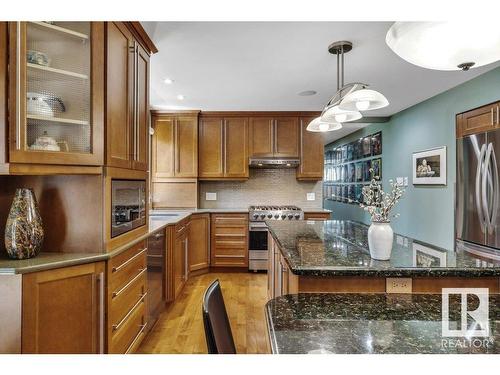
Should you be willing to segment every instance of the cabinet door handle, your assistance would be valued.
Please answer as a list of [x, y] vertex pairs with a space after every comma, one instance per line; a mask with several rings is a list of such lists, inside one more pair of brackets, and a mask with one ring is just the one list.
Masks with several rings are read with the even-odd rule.
[[118, 296], [124, 292], [126, 290], [139, 278], [147, 271], [147, 268], [144, 268], [139, 270], [141, 271], [126, 284], [121, 289], [116, 292], [113, 292], [112, 294], [113, 299], [114, 298]]
[[497, 105], [496, 110], [496, 122], [498, 126], [500, 123], [500, 105]]
[[140, 295], [140, 298], [121, 320], [116, 324], [112, 324], [112, 330], [115, 331], [121, 328], [121, 327], [127, 320], [137, 308], [145, 299], [148, 293], [146, 291], [144, 294]]
[[97, 275], [97, 279], [99, 295], [98, 294], [99, 307], [98, 312], [99, 310], [99, 353], [104, 355], [104, 348], [105, 326], [105, 309], [104, 290], [105, 286], [104, 279], [104, 273], [102, 272]]
[[224, 174], [225, 172], [225, 159], [224, 155], [225, 141], [225, 136], [224, 132], [225, 128], [225, 120], [222, 120], [221, 129], [221, 145], [220, 149], [221, 153], [221, 159], [220, 164], [222, 173]]
[[491, 113], [491, 125], [494, 125], [494, 108], [492, 107], [490, 111]]
[[134, 260], [135, 259], [148, 250], [148, 248], [146, 247], [130, 258], [129, 259], [118, 266], [112, 268], [112, 273], [119, 271]]
[[147, 322], [140, 326], [141, 327], [138, 333], [134, 339], [125, 352], [125, 354], [131, 353], [130, 352], [138, 340], [141, 335], [144, 331], [147, 325]]
[[273, 141], [273, 154], [277, 153], [277, 120], [273, 120], [273, 131], [272, 135]]

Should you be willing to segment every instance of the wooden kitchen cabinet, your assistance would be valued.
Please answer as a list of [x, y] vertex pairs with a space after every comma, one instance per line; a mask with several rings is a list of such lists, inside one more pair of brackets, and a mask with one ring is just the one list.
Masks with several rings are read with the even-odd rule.
[[204, 180], [235, 179], [245, 179], [249, 177], [248, 160], [248, 119], [244, 117], [229, 117], [225, 118], [217, 117], [202, 117], [200, 121], [199, 132], [199, 178]]
[[330, 212], [305, 212], [304, 215], [304, 220], [322, 221], [331, 219], [330, 218], [331, 214]]
[[495, 129], [500, 126], [500, 102], [497, 102], [456, 115], [456, 131], [457, 139], [468, 135], [480, 133]]
[[[33, 164], [32, 172], [38, 172], [36, 165], [65, 165], [98, 166], [103, 165], [104, 111], [104, 22], [9, 22], [9, 52], [5, 51], [5, 56], [9, 55], [9, 80], [8, 103], [10, 123], [9, 130], [9, 163]], [[44, 56], [32, 56], [28, 51], [44, 51]], [[69, 167], [65, 172], [72, 173]]]
[[135, 352], [145, 336], [148, 315], [147, 310], [147, 249], [145, 241], [141, 241], [123, 252], [112, 258], [107, 263], [107, 352], [113, 354], [123, 354]]
[[107, 64], [106, 105], [106, 148], [107, 152], [106, 161], [107, 166], [140, 170], [148, 170], [149, 99], [148, 95], [149, 89], [149, 55], [146, 51], [137, 41], [129, 27], [124, 22], [107, 22], [106, 27], [106, 60]]
[[300, 117], [300, 143], [299, 148], [300, 160], [300, 164], [297, 170], [296, 176], [298, 180], [322, 180], [324, 171], [324, 148], [322, 136], [321, 132], [311, 132], [306, 130], [307, 126], [314, 117]]
[[189, 239], [190, 223], [189, 218], [176, 225], [174, 229], [173, 254], [172, 253], [173, 263], [172, 271], [173, 277], [173, 298], [176, 299], [180, 294], [188, 278], [188, 259]]
[[153, 181], [160, 181], [171, 178], [196, 178], [198, 175], [198, 111], [186, 113], [167, 113], [159, 111], [152, 111], [152, 118], [154, 133], [152, 140], [152, 175]]
[[93, 263], [38, 272], [23, 275], [22, 316], [22, 353], [51, 353], [96, 354], [104, 352], [104, 268], [104, 262]]
[[250, 153], [250, 157], [254, 158], [265, 157], [299, 157], [299, 122], [297, 117], [293, 116], [281, 117], [252, 117], [249, 119], [250, 129], [249, 135]]
[[205, 270], [210, 266], [210, 260], [209, 247], [210, 239], [209, 235], [210, 225], [210, 214], [193, 214], [190, 219], [189, 237], [188, 258], [189, 272]]
[[231, 267], [248, 268], [248, 216], [245, 214], [211, 214], [211, 267]]

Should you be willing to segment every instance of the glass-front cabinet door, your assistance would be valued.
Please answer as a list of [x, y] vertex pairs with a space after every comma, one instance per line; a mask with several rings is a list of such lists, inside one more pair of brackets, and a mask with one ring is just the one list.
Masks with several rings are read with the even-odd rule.
[[9, 61], [10, 89], [9, 101], [10, 121], [10, 163], [78, 165], [103, 165], [103, 129], [104, 107], [103, 91], [104, 73], [104, 47], [103, 24], [98, 22], [44, 22], [23, 22], [11, 23], [9, 31], [10, 55]]

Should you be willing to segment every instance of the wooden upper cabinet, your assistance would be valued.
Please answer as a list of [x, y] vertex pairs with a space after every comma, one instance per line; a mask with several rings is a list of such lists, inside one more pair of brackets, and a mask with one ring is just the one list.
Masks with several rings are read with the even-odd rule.
[[467, 112], [463, 113], [457, 115], [457, 138], [473, 134], [475, 134], [492, 130], [500, 126], [500, 102], [496, 102]]
[[174, 159], [175, 137], [175, 118], [172, 117], [162, 118], [153, 117], [153, 124], [154, 134], [152, 138], [152, 178], [155, 179], [174, 177]]
[[[3, 44], [2, 57], [9, 57], [8, 82], [8, 105], [4, 102], [0, 104], [9, 110], [9, 163], [101, 166], [103, 162], [104, 94], [104, 22], [56, 22], [52, 24], [45, 22], [10, 22], [8, 48]], [[43, 51], [43, 56], [32, 56], [28, 51]], [[6, 139], [2, 133], [2, 142]], [[71, 173], [71, 168], [65, 171]]]
[[249, 119], [249, 147], [250, 157], [272, 157], [274, 153], [274, 145], [273, 141], [274, 127], [274, 119], [269, 117], [258, 117]]
[[62, 353], [83, 354], [97, 354], [103, 352], [104, 306], [104, 263], [100, 262], [26, 274], [23, 277], [22, 316], [22, 353], [43, 353], [58, 354]]
[[250, 158], [269, 157], [293, 157], [295, 158], [299, 156], [299, 122], [297, 117], [254, 117], [249, 119], [249, 148]]
[[226, 118], [224, 121], [224, 176], [228, 178], [249, 178], [248, 147], [248, 118]]
[[200, 119], [199, 130], [199, 178], [219, 178], [224, 176], [224, 163], [223, 158], [224, 120], [221, 118], [202, 118]]
[[169, 113], [165, 114], [153, 112], [152, 120], [153, 124], [154, 134], [152, 138], [152, 175], [153, 181], [159, 181], [166, 178], [196, 178], [198, 175], [198, 119], [197, 114], [177, 114]]
[[302, 117], [300, 120], [300, 145], [299, 149], [300, 155], [300, 164], [297, 170], [297, 179], [302, 180], [323, 180], [324, 164], [324, 148], [322, 136], [321, 132], [311, 132], [306, 130], [309, 123], [314, 117]]
[[111, 166], [125, 168], [131, 168], [132, 124], [132, 106], [133, 98], [132, 85], [134, 81], [133, 62], [133, 54], [130, 50], [133, 46], [133, 37], [131, 33], [125, 25], [119, 22], [107, 22], [107, 41], [106, 45], [107, 51], [107, 80], [106, 101], [107, 123], [106, 130], [107, 150], [106, 165]]
[[136, 170], [148, 170], [149, 152], [148, 150], [149, 144], [149, 63], [150, 57], [144, 49], [140, 45], [136, 45], [137, 52], [136, 61], [136, 91], [136, 111], [135, 118], [136, 122], [135, 129], [135, 146], [134, 144], [135, 157], [133, 160], [132, 168]]
[[299, 157], [299, 123], [297, 117], [285, 117], [275, 119], [274, 142], [274, 157]]
[[199, 178], [208, 180], [219, 179], [244, 179], [249, 177], [248, 162], [248, 119], [245, 117], [230, 117], [226, 118], [209, 116], [201, 118], [199, 132]]
[[175, 130], [176, 134], [175, 149], [175, 177], [198, 177], [198, 120], [197, 116], [186, 117], [182, 116], [176, 118], [176, 125]]
[[139, 170], [148, 170], [149, 112], [149, 55], [143, 47], [137, 42], [129, 28], [122, 22], [107, 22], [106, 53], [107, 70], [106, 107], [106, 116], [107, 120], [106, 129], [106, 162], [107, 166]]

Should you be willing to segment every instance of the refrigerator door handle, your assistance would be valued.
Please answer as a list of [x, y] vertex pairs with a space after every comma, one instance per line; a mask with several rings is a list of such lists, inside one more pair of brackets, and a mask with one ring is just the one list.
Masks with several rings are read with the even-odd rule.
[[494, 148], [491, 142], [488, 147], [489, 153], [489, 160], [491, 161], [492, 169], [492, 202], [487, 206], [490, 207], [491, 205], [491, 214], [488, 215], [489, 222], [488, 225], [488, 229], [490, 233], [494, 232], [496, 225], [499, 201], [499, 180], [498, 167], [495, 153]]
[[486, 150], [486, 146], [484, 143], [481, 147], [480, 154], [478, 160], [477, 168], [476, 172], [475, 197], [475, 201], [480, 224], [481, 230], [484, 234], [486, 227], [485, 218], [483, 214], [482, 208], [481, 193], [481, 178], [483, 171], [483, 162]]
[[484, 215], [487, 232], [489, 232], [490, 228], [490, 217], [491, 205], [488, 198], [488, 187], [491, 192], [493, 189], [493, 185], [491, 173], [491, 168], [490, 163], [492, 147], [490, 142], [487, 148], [485, 157], [484, 158], [484, 163], [482, 169], [482, 177], [481, 202], [482, 208]]

